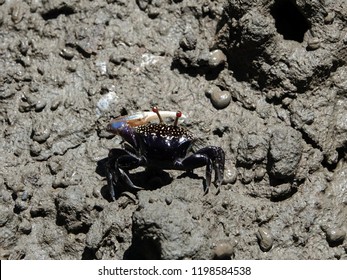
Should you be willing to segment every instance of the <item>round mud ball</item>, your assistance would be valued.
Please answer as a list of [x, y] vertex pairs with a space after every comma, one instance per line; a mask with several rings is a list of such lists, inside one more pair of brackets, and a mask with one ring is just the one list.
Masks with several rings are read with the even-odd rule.
[[217, 67], [221, 65], [225, 64], [226, 60], [226, 56], [225, 55], [221, 50], [217, 49], [212, 51], [209, 54], [208, 65], [211, 67]]
[[231, 94], [227, 91], [223, 91], [218, 88], [214, 88], [213, 90], [209, 92], [210, 98], [213, 105], [216, 109], [223, 109], [227, 107], [230, 103], [231, 99]]
[[269, 251], [272, 247], [273, 246], [274, 238], [270, 230], [266, 228], [262, 227], [261, 226], [258, 230], [257, 234], [256, 232], [256, 237], [257, 237], [260, 249], [264, 252], [265, 252]]

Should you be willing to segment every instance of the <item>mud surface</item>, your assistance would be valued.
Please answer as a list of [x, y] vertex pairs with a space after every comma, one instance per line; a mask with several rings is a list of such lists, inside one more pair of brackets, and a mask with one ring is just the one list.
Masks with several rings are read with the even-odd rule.
[[[0, 202], [0, 251], [2, 259], [294, 259], [347, 259], [347, 155], [347, 5], [345, 0], [331, 1], [305, 0], [203, 1], [178, 0], [168, 1], [144, 0], [72, 1], [48, 0], [28, 1], [2, 0], [0, 4]], [[114, 202], [110, 200], [105, 177], [104, 163], [110, 149], [123, 146], [121, 139], [106, 132], [105, 128], [111, 117], [150, 109], [154, 104], [165, 110], [180, 110], [189, 116], [184, 125], [199, 138], [202, 146], [213, 145], [222, 147], [226, 153], [225, 179], [218, 196], [213, 186], [207, 195], [203, 195], [204, 168], [195, 169], [194, 175], [168, 170], [158, 178], [147, 180], [142, 168], [135, 171], [148, 189], [135, 193], [125, 193]]]

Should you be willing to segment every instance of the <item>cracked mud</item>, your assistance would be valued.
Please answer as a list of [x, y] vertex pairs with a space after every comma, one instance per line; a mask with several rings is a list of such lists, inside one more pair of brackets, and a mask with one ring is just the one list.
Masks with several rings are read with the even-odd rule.
[[[347, 5], [345, 0], [323, 2], [318, 0], [204, 1], [178, 0], [174, 1], [116, 0], [50, 1], [0, 1], [0, 131], [0, 259], [347, 259], [346, 231], [347, 227]], [[204, 168], [195, 169], [193, 175], [170, 170], [151, 180], [147, 180], [141, 168], [132, 172], [148, 188], [135, 194], [126, 192], [114, 202], [110, 200], [103, 165], [110, 149], [123, 146], [122, 140], [107, 133], [105, 128], [111, 117], [148, 110], [155, 104], [164, 110], [181, 111], [188, 116], [185, 126], [200, 139], [202, 145], [222, 146], [226, 154], [225, 178], [220, 193], [216, 195], [213, 186], [207, 195], [203, 195]]]

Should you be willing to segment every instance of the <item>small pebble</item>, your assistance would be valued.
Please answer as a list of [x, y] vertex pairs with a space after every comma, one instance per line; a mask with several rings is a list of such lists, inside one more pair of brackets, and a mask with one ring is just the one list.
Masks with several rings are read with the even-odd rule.
[[335, 17], [335, 13], [336, 12], [332, 11], [331, 12], [330, 11], [324, 19], [324, 23], [326, 24], [328, 24], [332, 23]]
[[35, 111], [38, 112], [42, 111], [45, 107], [47, 103], [45, 100], [38, 100], [36, 104], [35, 105]]
[[27, 41], [25, 40], [21, 40], [18, 47], [20, 52], [21, 52], [22, 55], [26, 55], [29, 49], [29, 46]]
[[344, 230], [336, 228], [332, 228], [334, 229], [328, 229], [326, 232], [326, 237], [328, 242], [330, 246], [335, 246], [343, 243], [344, 240], [346, 236], [346, 232]]
[[319, 38], [315, 37], [312, 37], [314, 38], [309, 39], [307, 47], [308, 50], [315, 50], [319, 48], [321, 43]]
[[217, 244], [216, 245], [213, 252], [216, 259], [230, 259], [234, 253], [234, 250], [237, 243], [236, 240], [232, 240], [234, 241], [227, 241], [221, 242]]
[[76, 72], [77, 68], [77, 65], [75, 63], [71, 62], [69, 65], [68, 63], [67, 70], [72, 73], [75, 72]]
[[54, 99], [51, 105], [51, 110], [54, 111], [62, 104], [62, 100], [60, 98], [56, 98], [55, 101]]
[[264, 179], [264, 177], [266, 173], [267, 172], [265, 168], [258, 167], [260, 168], [256, 168], [255, 173], [255, 177], [257, 180], [261, 180], [263, 177]]
[[259, 245], [262, 251], [266, 252], [270, 250], [272, 248], [274, 239], [273, 240], [273, 236], [270, 230], [266, 228], [262, 227], [261, 226], [258, 230], [257, 234], [256, 232], [256, 236], [258, 239]]
[[236, 168], [232, 168], [234, 169], [226, 169], [224, 173], [223, 185], [224, 184], [232, 184], [236, 182], [237, 176], [237, 172]]
[[42, 143], [46, 141], [50, 136], [51, 132], [49, 127], [39, 127], [38, 129], [34, 129], [33, 134], [33, 135], [32, 139], [37, 142], [40, 143]]
[[60, 51], [59, 55], [60, 53], [60, 56], [68, 60], [71, 60], [74, 56], [74, 52], [71, 50], [64, 48]]
[[31, 232], [32, 228], [31, 224], [28, 220], [24, 219], [19, 225], [19, 230], [23, 233], [25, 234], [29, 234]]
[[42, 149], [39, 143], [37, 142], [33, 142], [30, 147], [30, 152], [31, 156], [37, 157], [36, 156], [40, 155], [40, 154], [42, 150]]
[[209, 58], [208, 63], [210, 67], [216, 67], [225, 64], [225, 63], [227, 59], [225, 55], [221, 50], [217, 49], [218, 50], [211, 51], [209, 54]]
[[169, 205], [172, 203], [172, 198], [168, 197], [166, 197], [165, 200], [166, 204]]
[[221, 109], [225, 108], [230, 104], [231, 98], [231, 94], [227, 91], [222, 91], [219, 89], [214, 89], [211, 93], [210, 99], [211, 98], [212, 105], [217, 109]]
[[21, 199], [22, 201], [26, 201], [29, 197], [29, 194], [25, 189], [22, 194]]

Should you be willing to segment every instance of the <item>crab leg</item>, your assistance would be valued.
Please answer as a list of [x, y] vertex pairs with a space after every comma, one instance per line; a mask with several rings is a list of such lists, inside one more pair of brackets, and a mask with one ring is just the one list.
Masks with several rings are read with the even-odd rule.
[[193, 169], [201, 167], [206, 166], [206, 179], [204, 189], [205, 195], [208, 191], [211, 183], [212, 169], [215, 173], [215, 178], [214, 183], [217, 189], [217, 194], [218, 192], [223, 180], [224, 174], [225, 154], [223, 150], [219, 147], [213, 146], [209, 146], [199, 150], [195, 153], [187, 157], [182, 160], [175, 162], [175, 168], [183, 170]]
[[107, 179], [109, 190], [112, 200], [115, 200], [116, 196], [116, 188], [118, 181], [122, 181], [127, 188], [140, 190], [144, 189], [133, 184], [126, 172], [127, 171], [138, 167], [144, 165], [144, 162], [142, 158], [140, 158], [128, 151], [120, 149], [112, 149], [109, 153], [109, 159], [106, 165], [107, 175]]

